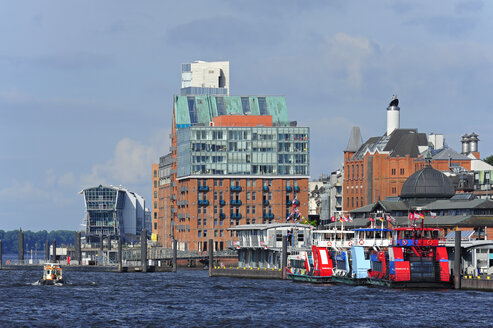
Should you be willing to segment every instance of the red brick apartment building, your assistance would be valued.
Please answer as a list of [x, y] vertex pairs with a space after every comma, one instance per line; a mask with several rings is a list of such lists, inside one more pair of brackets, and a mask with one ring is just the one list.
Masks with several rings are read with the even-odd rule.
[[153, 239], [165, 247], [170, 247], [172, 240], [177, 239], [179, 250], [206, 251], [208, 239], [214, 239], [214, 248], [219, 251], [226, 249], [233, 238], [228, 228], [236, 225], [284, 222], [292, 209], [291, 202], [296, 197], [300, 204], [299, 209], [301, 216], [307, 216], [308, 207], [309, 151], [309, 129], [289, 121], [284, 97], [238, 96], [189, 96], [174, 96], [170, 153], [160, 159], [157, 172], [158, 180], [153, 186], [158, 185], [156, 210], [153, 214]]

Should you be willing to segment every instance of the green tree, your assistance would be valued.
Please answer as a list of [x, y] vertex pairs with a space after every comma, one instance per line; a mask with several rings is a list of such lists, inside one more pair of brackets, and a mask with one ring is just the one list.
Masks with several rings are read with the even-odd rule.
[[485, 162], [491, 165], [493, 165], [493, 155], [491, 155], [483, 160], [485, 161]]

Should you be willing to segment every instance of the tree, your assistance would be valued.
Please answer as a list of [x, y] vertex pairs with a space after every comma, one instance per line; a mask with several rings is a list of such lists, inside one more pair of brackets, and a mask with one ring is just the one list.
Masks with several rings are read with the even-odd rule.
[[483, 160], [485, 161], [485, 162], [491, 165], [493, 165], [493, 155], [491, 155]]

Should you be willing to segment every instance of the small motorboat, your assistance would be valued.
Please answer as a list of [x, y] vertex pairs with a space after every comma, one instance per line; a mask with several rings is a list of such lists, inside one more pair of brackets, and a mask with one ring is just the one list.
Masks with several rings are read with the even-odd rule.
[[57, 264], [53, 263], [46, 263], [44, 266], [42, 278], [37, 281], [35, 285], [62, 285], [66, 283], [66, 282], [63, 276], [63, 271], [61, 267]]

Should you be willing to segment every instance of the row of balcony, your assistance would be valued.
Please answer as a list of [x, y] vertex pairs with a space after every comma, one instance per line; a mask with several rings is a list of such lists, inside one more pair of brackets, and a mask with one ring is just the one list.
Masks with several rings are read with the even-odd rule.
[[[293, 186], [295, 187], [287, 186], [286, 187], [286, 191], [291, 193], [294, 189], [295, 192], [299, 192], [300, 190], [299, 186]], [[210, 190], [208, 186], [204, 185], [199, 185], [198, 187], [198, 191], [201, 192], [207, 192]], [[230, 190], [234, 192], [241, 192], [243, 187], [239, 186], [232, 186], [231, 185]], [[180, 187], [180, 192], [188, 191], [188, 187]], [[268, 192], [269, 191], [269, 187], [267, 186], [263, 186], [263, 190], [264, 192]]]
[[[230, 201], [230, 205], [237, 206], [243, 205], [241, 200], [234, 200], [234, 199]], [[206, 200], [198, 200], [198, 205], [204, 206], [208, 206], [210, 201]], [[264, 206], [268, 206], [270, 204], [270, 200], [264, 199], [262, 203]], [[188, 205], [188, 201], [178, 201], [178, 205]], [[226, 205], [226, 204], [225, 200], [220, 199], [219, 202], [220, 206], [222, 206]], [[287, 206], [291, 206], [293, 205], [291, 200], [287, 200], [286, 203]], [[301, 202], [297, 201], [297, 206], [299, 206]]]
[[[263, 212], [263, 218], [268, 219], [272, 219], [274, 218], [274, 214], [272, 213]], [[235, 219], [240, 219], [242, 218], [242, 214], [240, 213], [231, 213], [230, 216], [230, 218]], [[181, 214], [178, 214], [178, 219], [181, 219], [190, 218], [190, 214], [186, 213], [188, 214], [179, 213]], [[219, 217], [220, 219], [224, 219], [226, 218], [226, 214], [221, 212], [220, 214], [219, 212]]]

